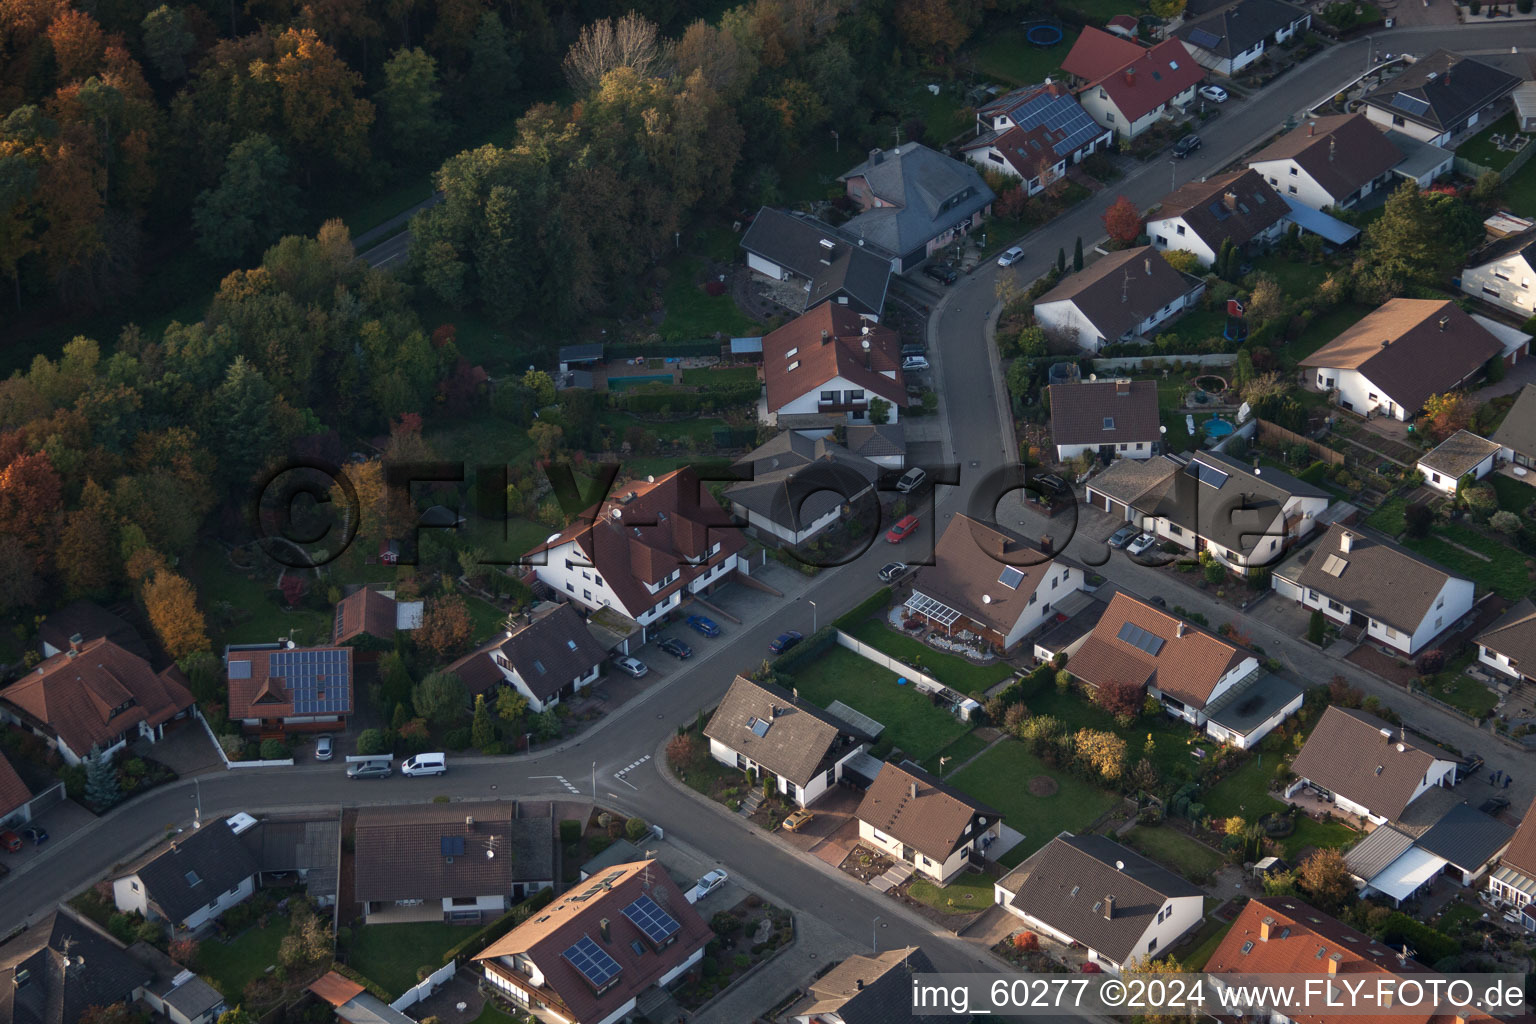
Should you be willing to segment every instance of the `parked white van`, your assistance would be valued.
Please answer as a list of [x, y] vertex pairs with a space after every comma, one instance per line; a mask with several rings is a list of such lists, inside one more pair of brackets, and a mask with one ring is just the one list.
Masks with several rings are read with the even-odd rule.
[[402, 764], [400, 770], [403, 775], [410, 776], [420, 776], [439, 775], [446, 772], [446, 761], [445, 754], [441, 752], [417, 754], [405, 760]]

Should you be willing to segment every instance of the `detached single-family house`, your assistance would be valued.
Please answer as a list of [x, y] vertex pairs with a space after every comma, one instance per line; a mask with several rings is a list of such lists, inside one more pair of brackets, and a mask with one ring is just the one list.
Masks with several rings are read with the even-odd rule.
[[1536, 604], [1528, 597], [1524, 597], [1511, 606], [1490, 628], [1476, 638], [1479, 662], [1508, 678], [1528, 684], [1536, 684]]
[[1435, 786], [1452, 786], [1456, 777], [1456, 763], [1445, 751], [1416, 743], [1400, 728], [1364, 712], [1332, 705], [1327, 708], [1291, 767], [1297, 778], [1286, 791], [1287, 798], [1306, 786], [1345, 812], [1365, 817], [1379, 825], [1400, 817], [1409, 804]]
[[1401, 656], [1411, 657], [1472, 610], [1474, 599], [1473, 581], [1456, 576], [1383, 539], [1334, 523], [1312, 549], [1272, 573], [1272, 590], [1309, 608], [1322, 611], [1324, 615]]
[[747, 521], [757, 534], [791, 545], [803, 544], [840, 520], [845, 506], [864, 505], [867, 511], [875, 511], [875, 486], [882, 467], [826, 437], [814, 440], [794, 431], [783, 431], [737, 462], [738, 467], [751, 470], [751, 479], [730, 483], [723, 492], [733, 514]]
[[1098, 623], [1070, 659], [1066, 669], [1080, 682], [1095, 689], [1110, 685], [1133, 686], [1160, 701], [1168, 714], [1202, 728], [1206, 719], [1205, 708], [1235, 686], [1262, 671], [1256, 655], [1186, 621], [1122, 591], [1115, 595]]
[[1260, 174], [1276, 191], [1312, 209], [1321, 210], [1327, 207], [1348, 207], [1397, 180], [1393, 170], [1405, 156], [1384, 133], [1360, 113], [1317, 117], [1283, 135], [1249, 160], [1248, 166]]
[[711, 755], [717, 762], [744, 771], [755, 771], [760, 777], [775, 776], [777, 789], [802, 807], [809, 806], [841, 780], [848, 762], [863, 753], [864, 743], [872, 739], [849, 723], [779, 687], [737, 676], [705, 727], [704, 734], [709, 741]]
[[506, 684], [527, 698], [531, 712], [539, 713], [583, 692], [597, 680], [608, 650], [594, 637], [577, 605], [569, 602], [555, 606], [542, 606], [531, 621], [451, 664], [448, 670], [457, 674], [471, 695], [484, 694], [488, 703], [495, 703], [497, 688]]
[[980, 227], [996, 196], [969, 163], [956, 160], [916, 142], [906, 142], [890, 150], [872, 149], [867, 160], [840, 176], [848, 196], [861, 211], [841, 226], [842, 234], [887, 256], [895, 273], [905, 273], [956, 240]]
[[1488, 889], [1493, 896], [1518, 908], [1527, 907], [1536, 897], [1536, 800], [1533, 799], [1501, 858], [1500, 864], [1489, 875]]
[[870, 402], [877, 399], [889, 405], [889, 422], [898, 422], [909, 401], [901, 368], [900, 337], [895, 331], [862, 317], [845, 307], [825, 303], [766, 335], [763, 340], [763, 368], [766, 398], [762, 418], [775, 425], [781, 416], [824, 416], [828, 427], [839, 421], [851, 424], [868, 422]]
[[1415, 848], [1443, 862], [1439, 871], [1465, 887], [1476, 886], [1511, 844], [1515, 828], [1474, 807], [1464, 800], [1455, 804], [1426, 831], [1416, 837]]
[[34, 794], [12, 765], [6, 754], [0, 751], [0, 829], [17, 828], [30, 822], [38, 815], [65, 799], [64, 785], [62, 781], [54, 781], [49, 775], [49, 782], [38, 792]]
[[1476, 59], [1441, 49], [1417, 60], [1396, 76], [1388, 79], [1361, 99], [1367, 117], [1373, 122], [1436, 146], [1446, 146], [1459, 134], [1480, 124], [1498, 102], [1511, 94], [1521, 83], [1521, 78]]
[[794, 313], [806, 312], [824, 303], [842, 305], [856, 313], [877, 319], [882, 314], [892, 270], [889, 259], [842, 237], [833, 227], [807, 215], [762, 207], [742, 237], [741, 246], [746, 253], [748, 268], [773, 280], [798, 285], [798, 292], [778, 292]]
[[46, 659], [69, 649], [73, 644], [83, 644], [93, 640], [104, 638], [131, 654], [150, 663], [154, 658], [138, 629], [119, 615], [83, 598], [50, 613], [38, 627], [38, 637], [42, 655]]
[[1204, 67], [1219, 74], [1230, 76], [1262, 57], [1269, 47], [1283, 43], [1310, 28], [1311, 14], [1305, 8], [1279, 0], [1237, 0], [1195, 14], [1193, 4], [1175, 33], [1187, 44], [1192, 55]]
[[1155, 381], [1110, 380], [1050, 385], [1051, 434], [1058, 462], [1067, 462], [1087, 453], [1100, 457], [1146, 459], [1158, 454], [1161, 446], [1160, 414]]
[[1278, 563], [1285, 551], [1310, 532], [1331, 501], [1326, 491], [1272, 468], [1257, 468], [1219, 452], [1200, 452], [1193, 455], [1165, 455], [1141, 464], [1121, 459], [1086, 484], [1087, 502], [1193, 552], [1206, 551], [1233, 570], [1243, 574]]
[[1499, 461], [1512, 463], [1517, 467], [1527, 468], [1536, 467], [1536, 385], [1526, 384], [1519, 393], [1498, 429], [1493, 434], [1490, 439], [1500, 445]]
[[295, 648], [283, 643], [228, 646], [224, 658], [229, 688], [228, 719], [240, 722], [245, 731], [255, 733], [318, 732], [343, 729], [353, 709], [354, 649], [334, 646]]
[[383, 591], [364, 586], [345, 597], [337, 604], [334, 617], [332, 645], [354, 647], [356, 661], [376, 661], [379, 652], [394, 649], [396, 633], [420, 628], [425, 604], [420, 600], [400, 602], [396, 600], [392, 591]]
[[1313, 370], [1311, 383], [1342, 408], [1364, 415], [1379, 414], [1404, 422], [1416, 415], [1430, 396], [1458, 389], [1479, 373], [1490, 358], [1503, 352], [1506, 345], [1485, 326], [1450, 300], [1393, 298], [1300, 362], [1300, 366]]
[[961, 871], [984, 861], [984, 849], [1000, 835], [1002, 813], [950, 786], [910, 762], [899, 765], [887, 762], [882, 766], [857, 809], [860, 839], [912, 865], [917, 872], [944, 886]]
[[76, 633], [65, 650], [49, 657], [0, 692], [0, 717], [44, 739], [69, 765], [78, 765], [94, 748], [108, 758], [138, 738], [154, 742], [164, 738], [167, 724], [191, 715], [194, 701], [180, 670], [173, 665], [157, 673], [146, 661], [104, 637], [82, 642]]
[[1536, 229], [1529, 229], [1490, 242], [1472, 254], [1461, 273], [1460, 286], [1463, 292], [1481, 300], [1527, 318], [1536, 313]]
[[1256, 170], [1244, 169], [1189, 182], [1164, 198], [1155, 214], [1147, 220], [1145, 230], [1154, 245], [1161, 250], [1187, 250], [1195, 254], [1201, 266], [1211, 267], [1223, 243], [1228, 238], [1237, 247], [1265, 245], [1280, 238], [1290, 214], [1290, 207]]
[[1030, 196], [1038, 193], [1062, 177], [1067, 168], [1112, 142], [1112, 132], [1098, 125], [1064, 84], [1048, 81], [1042, 85], [1016, 90], [988, 103], [977, 110], [978, 136], [959, 147], [966, 158], [979, 167], [1020, 179]]
[[995, 883], [995, 901], [1034, 930], [1064, 943], [1078, 942], [1087, 947], [1088, 958], [1114, 973], [1161, 955], [1203, 919], [1202, 890], [1128, 848], [1099, 835], [1074, 836], [1064, 831]]
[[956, 513], [936, 543], [934, 564], [922, 566], [910, 582], [911, 593], [905, 607], [913, 615], [949, 635], [965, 631], [978, 633], [993, 645], [1009, 652], [1027, 635], [1055, 616], [1054, 608], [1068, 596], [1083, 589], [1085, 571], [1075, 563], [1045, 553], [1019, 535], [1003, 527]]
[[1088, 25], [1084, 28], [1061, 66], [1078, 81], [1077, 99], [1094, 119], [1124, 139], [1132, 139], [1158, 122], [1174, 108], [1183, 109], [1195, 99], [1197, 87], [1206, 73], [1183, 42], [1173, 37], [1148, 48]]
[[1098, 352], [1103, 346], [1142, 338], [1194, 306], [1205, 289], [1204, 281], [1176, 270], [1149, 245], [1111, 253], [1061, 281], [1037, 300], [1033, 310], [1039, 326], [1055, 339], [1075, 345], [1090, 352]]
[[[907, 443], [904, 426], [899, 423], [880, 424], [850, 424], [845, 427], [843, 446], [854, 455], [867, 459], [881, 468], [901, 470], [905, 468], [907, 455]], [[815, 436], [815, 431], [807, 436]]]
[[553, 820], [548, 814], [529, 816], [513, 801], [363, 807], [358, 810], [354, 835], [354, 894], [367, 924], [414, 921], [479, 922], [499, 916], [513, 904], [553, 884]]
[[176, 932], [193, 931], [254, 894], [259, 865], [255, 854], [225, 819], [216, 819], [179, 836], [126, 873], [112, 879], [114, 906], [123, 913], [139, 912], [148, 920], [164, 920]]
[[929, 1015], [913, 1009], [913, 984], [916, 976], [933, 973], [936, 969], [921, 948], [915, 946], [889, 950], [872, 956], [852, 955], [809, 984], [807, 993], [779, 1017], [797, 1024], [882, 1024], [899, 1021], [915, 1024], [941, 1024], [952, 1019], [947, 1015]]
[[1454, 495], [1459, 482], [1465, 479], [1472, 481], [1480, 480], [1492, 472], [1500, 447], [1497, 443], [1479, 436], [1466, 429], [1460, 429], [1418, 460], [1417, 466], [1427, 485], [1444, 493]]
[[526, 1010], [543, 1012], [574, 1024], [614, 1024], [635, 1012], [637, 998], [654, 986], [665, 988], [697, 966], [714, 934], [664, 868], [654, 859], [618, 865], [570, 889], [559, 899], [475, 956], [492, 988]]
[[645, 628], [693, 595], [710, 593], [735, 569], [746, 544], [740, 530], [691, 468], [684, 468], [646, 482], [633, 481], [627, 489], [584, 511], [570, 526], [524, 556], [539, 581], [557, 595], [594, 611], [612, 606]]
[[137, 941], [126, 949], [127, 954], [152, 973], [152, 979], [139, 990], [139, 998], [156, 1014], [173, 1024], [214, 1024], [228, 1008], [221, 993], [192, 971], [183, 967], [157, 948], [143, 941]]
[[0, 1020], [12, 1024], [79, 1024], [89, 1009], [132, 1004], [154, 980], [154, 973], [97, 926], [62, 903], [49, 916], [16, 933], [0, 946]]

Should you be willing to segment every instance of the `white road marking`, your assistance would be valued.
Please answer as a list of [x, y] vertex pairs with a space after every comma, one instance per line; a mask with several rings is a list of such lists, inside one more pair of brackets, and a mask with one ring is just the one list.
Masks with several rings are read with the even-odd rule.
[[625, 776], [630, 772], [650, 760], [652, 755], [647, 754], [614, 774], [613, 777], [633, 789], [638, 791], [639, 788], [628, 782]]

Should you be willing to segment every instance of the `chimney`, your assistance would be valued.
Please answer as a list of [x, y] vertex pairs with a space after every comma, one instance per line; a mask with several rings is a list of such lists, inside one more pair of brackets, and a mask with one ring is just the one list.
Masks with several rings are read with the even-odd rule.
[[1349, 553], [1352, 548], [1352, 535], [1346, 531], [1341, 533], [1340, 542], [1340, 549], [1341, 553]]
[[1134, 66], [1128, 66], [1125, 70], [1124, 77], [1127, 84], [1134, 86], [1135, 82], [1135, 71]]
[[1316, 124], [1313, 122], [1309, 122], [1307, 129], [1307, 137], [1314, 137]]
[[821, 332], [821, 340], [822, 344], [827, 344], [830, 339], [830, 332], [824, 328]]
[[883, 158], [883, 152], [879, 147], [869, 150], [868, 161], [871, 164], [878, 164], [882, 162]]
[[914, 780], [909, 783], [909, 795], [911, 799], [916, 799], [918, 795], [918, 782]]
[[1180, 621], [1177, 625], [1176, 636], [1181, 638], [1186, 635], [1187, 629], [1187, 623]]
[[1238, 203], [1238, 197], [1235, 191], [1228, 191], [1223, 197], [1226, 208], [1230, 211], [1235, 211]]
[[1147, 276], [1150, 277], [1152, 273], [1152, 261], [1149, 257], [1144, 260], [1144, 271]]
[[600, 921], [600, 933], [602, 940], [606, 943], [611, 941], [610, 922], [608, 918], [602, 918]]
[[862, 991], [864, 988], [864, 981], [861, 977], [860, 979], [856, 979], [856, 991]]
[[1265, 917], [1260, 923], [1259, 940], [1265, 942], [1269, 941], [1271, 930], [1275, 920], [1273, 917]]
[[1447, 327], [1450, 319], [1448, 315], [1442, 315], [1439, 319], [1438, 324], [1439, 330], [1443, 332]]
[[1329, 976], [1334, 976], [1338, 974], [1339, 966], [1342, 960], [1342, 953], [1332, 953], [1328, 959], [1327, 972]]
[[1112, 895], [1107, 895], [1104, 900], [1104, 904], [1103, 915], [1106, 920], [1112, 920], [1114, 916], [1115, 904], [1115, 897]]
[[1330, 137], [1329, 144], [1329, 161], [1331, 162], [1334, 160], [1336, 144], [1336, 140]]
[[1117, 396], [1129, 396], [1131, 389], [1131, 381], [1127, 378], [1118, 378], [1116, 381], [1116, 392]]
[[71, 653], [78, 653], [83, 643], [83, 635], [77, 632], [71, 635], [69, 639]]
[[474, 818], [471, 816], [466, 816], [465, 821], [465, 828], [474, 828]]
[[1381, 994], [1382, 1002], [1381, 1004], [1384, 1009], [1389, 1009], [1393, 1006], [1394, 998], [1392, 991], [1389, 987], [1386, 991]]

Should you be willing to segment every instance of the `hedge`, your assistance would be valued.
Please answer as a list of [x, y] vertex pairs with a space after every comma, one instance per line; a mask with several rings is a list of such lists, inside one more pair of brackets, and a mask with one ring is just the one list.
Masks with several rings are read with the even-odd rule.
[[1039, 687], [1054, 685], [1054, 678], [1057, 670], [1052, 663], [1048, 662], [1037, 668], [1027, 676], [1016, 680], [997, 693], [993, 699], [998, 700], [1004, 707], [1023, 702], [1027, 695]]
[[387, 1004], [391, 1003], [393, 998], [378, 984], [348, 965], [335, 961], [331, 966], [331, 970], [359, 984], [363, 985], [370, 994]]
[[819, 656], [835, 643], [834, 631], [835, 625], [820, 629], [774, 660], [772, 667], [776, 674], [791, 674], [801, 665]]
[[539, 891], [487, 925], [473, 932], [464, 940], [447, 951], [443, 958], [444, 965], [468, 955], [475, 955], [552, 902], [555, 897], [553, 888], [546, 888]]
[[834, 620], [834, 625], [841, 629], [851, 629], [876, 612], [889, 606], [892, 596], [892, 588], [888, 586], [881, 588], [865, 600], [843, 615]]
[[1304, 482], [1316, 485], [1325, 479], [1329, 466], [1321, 461], [1316, 461], [1303, 470], [1296, 474], [1296, 478]]

